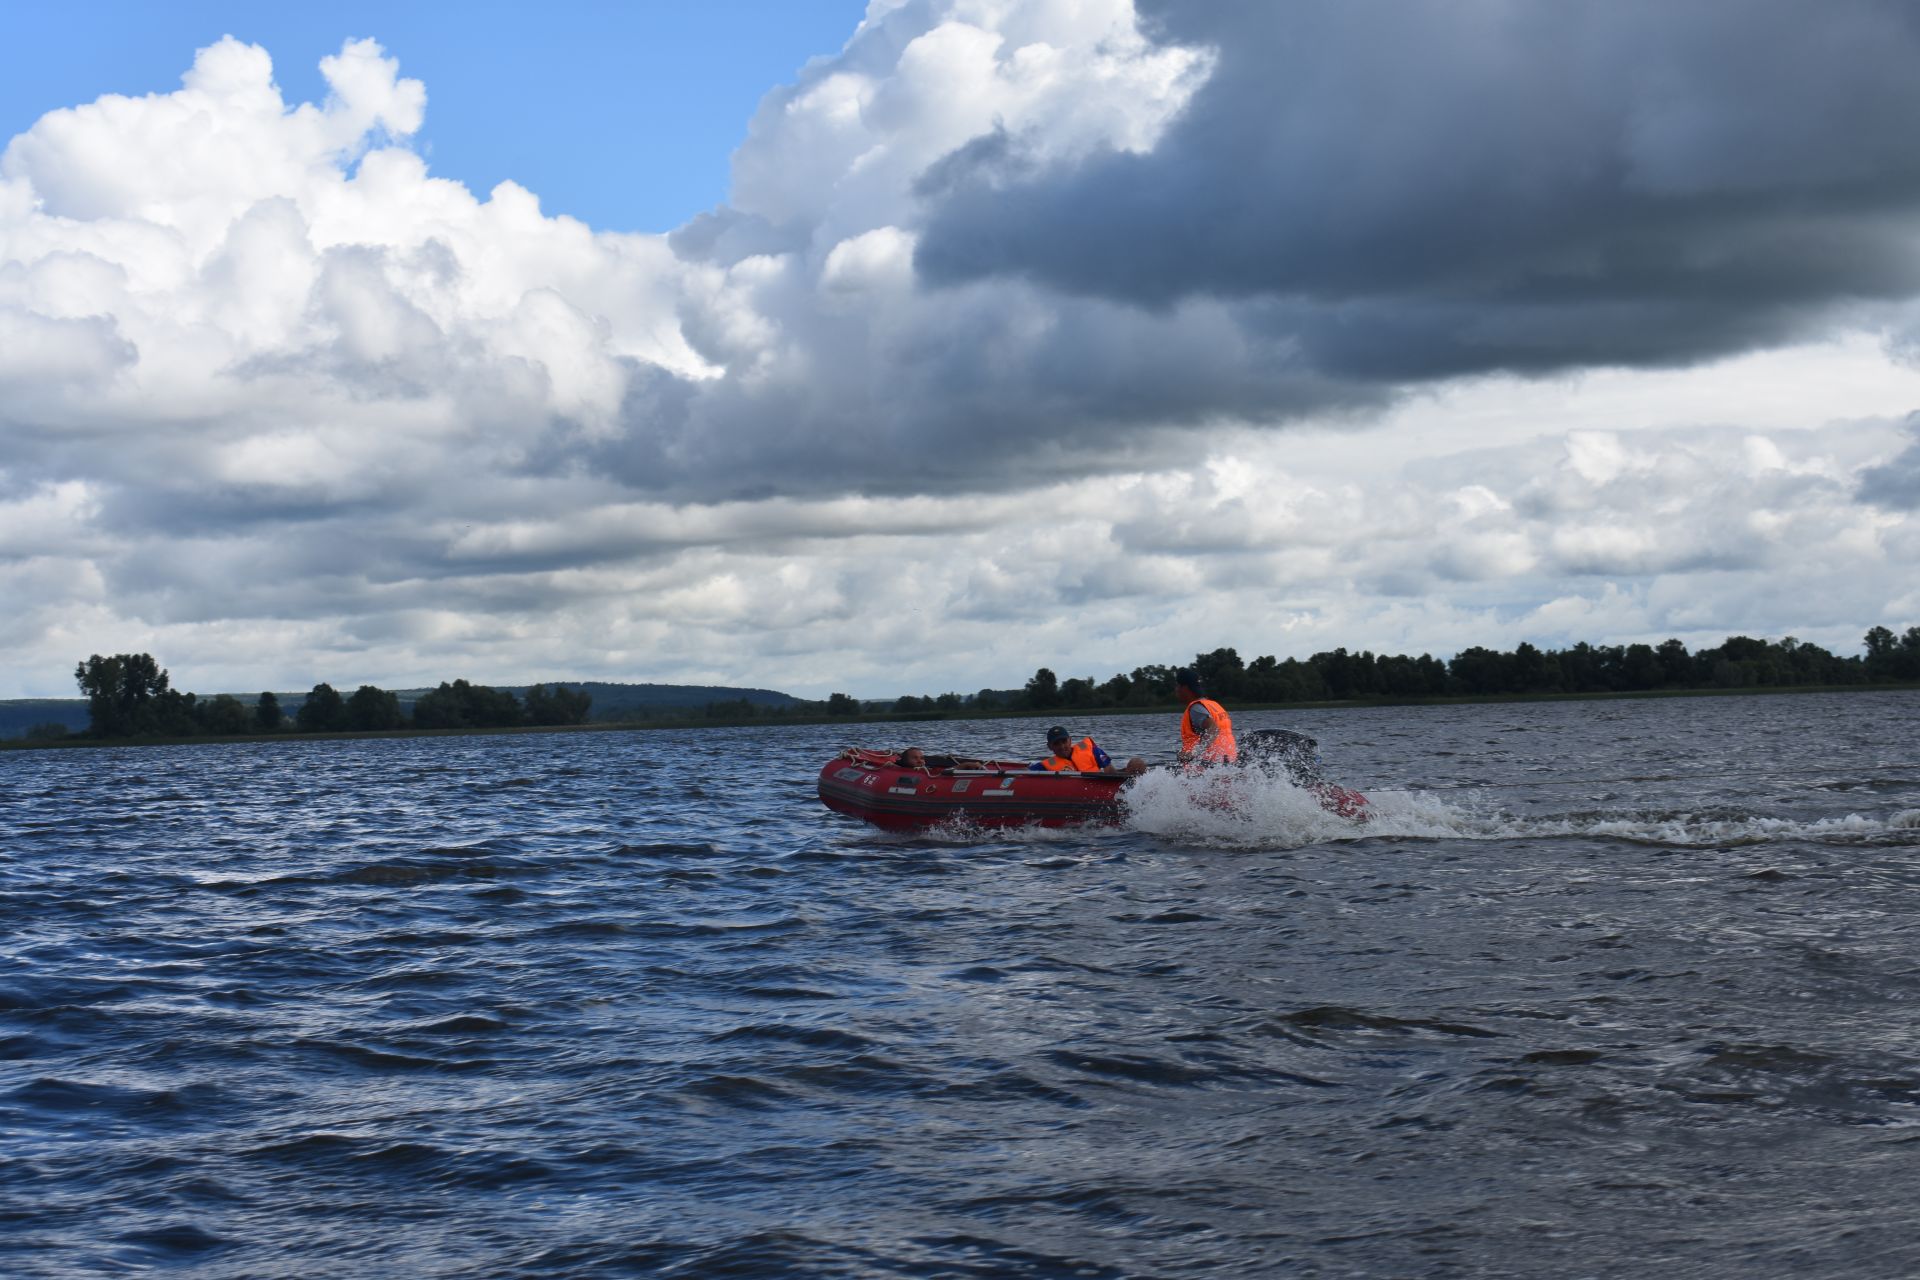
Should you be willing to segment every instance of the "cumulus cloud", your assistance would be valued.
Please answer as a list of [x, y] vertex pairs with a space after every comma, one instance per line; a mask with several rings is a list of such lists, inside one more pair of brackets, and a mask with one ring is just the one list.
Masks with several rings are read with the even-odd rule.
[[[1690, 364], [1852, 325], [1897, 327], [1914, 287], [1913, 28], [1897, 8], [1850, 0], [1812, 19], [1797, 5], [1350, 6], [908, 0], [875, 4], [845, 46], [766, 95], [737, 152], [729, 201], [667, 236], [610, 234], [541, 210], [538, 195], [509, 181], [482, 195], [435, 176], [409, 141], [423, 126], [428, 90], [372, 39], [323, 59], [324, 103], [287, 103], [265, 50], [227, 38], [199, 51], [176, 92], [100, 99], [47, 113], [0, 151], [0, 591], [9, 601], [1, 668], [21, 692], [56, 692], [82, 652], [149, 647], [193, 686], [589, 675], [915, 691], [1006, 682], [1044, 662], [1093, 674], [1231, 642], [1251, 653], [1349, 645], [1414, 648], [1765, 624], [1760, 599], [1791, 590], [1803, 636], [1831, 641], [1904, 606], [1869, 573], [1912, 543], [1912, 443], [1892, 425], [1920, 396], [1920, 376], [1846, 342], [1784, 351], [1754, 365]], [[1486, 375], [1612, 367], [1565, 391]]]

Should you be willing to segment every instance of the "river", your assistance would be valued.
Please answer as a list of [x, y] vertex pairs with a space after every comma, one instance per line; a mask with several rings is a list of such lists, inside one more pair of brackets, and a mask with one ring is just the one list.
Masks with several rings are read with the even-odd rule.
[[[822, 808], [813, 791], [820, 764], [855, 742], [1039, 756], [1048, 719], [34, 751], [0, 754], [0, 1271], [10, 1276], [593, 1277], [1907, 1276], [1920, 1272], [1920, 986], [1920, 692], [1245, 713], [1240, 728], [1288, 725], [1319, 736], [1328, 776], [1373, 795], [1376, 820], [1356, 828], [1277, 781], [1236, 814], [1194, 803], [1189, 783], [1158, 773], [1138, 784], [1125, 825], [1101, 830], [890, 836]], [[1174, 714], [1067, 722], [1118, 754], [1169, 754]]]

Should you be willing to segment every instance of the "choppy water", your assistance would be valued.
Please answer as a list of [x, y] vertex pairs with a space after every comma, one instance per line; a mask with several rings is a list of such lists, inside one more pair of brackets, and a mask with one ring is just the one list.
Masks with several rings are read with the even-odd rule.
[[[1357, 831], [1275, 782], [1240, 817], [1198, 804], [1174, 777], [1149, 778], [1120, 831], [883, 836], [816, 803], [816, 769], [861, 727], [215, 746], [0, 754], [0, 1273], [24, 1278], [165, 1271], [198, 1276], [1643, 1276], [1905, 1276], [1920, 1271], [1920, 1005], [1920, 694], [1867, 694], [1244, 715], [1241, 727], [1289, 724], [1320, 736], [1330, 776], [1373, 793], [1378, 821]], [[924, 746], [1038, 753], [1042, 721], [914, 726]], [[1171, 715], [1086, 724], [1115, 753], [1165, 753], [1176, 731]]]

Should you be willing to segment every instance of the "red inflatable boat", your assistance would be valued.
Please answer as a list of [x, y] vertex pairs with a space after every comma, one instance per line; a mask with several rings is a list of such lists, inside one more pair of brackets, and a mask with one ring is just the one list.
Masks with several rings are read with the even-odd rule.
[[[891, 830], [912, 830], [955, 819], [983, 827], [1037, 826], [1058, 827], [1088, 823], [1117, 823], [1123, 816], [1122, 790], [1131, 777], [1119, 770], [1080, 773], [1031, 771], [1024, 761], [985, 761], [930, 755], [924, 768], [899, 765], [894, 753], [850, 748], [822, 766], [817, 791], [827, 807]], [[1258, 769], [1274, 777], [1283, 769], [1294, 784], [1312, 793], [1326, 811], [1362, 824], [1370, 818], [1368, 798], [1362, 793], [1327, 782], [1319, 774], [1315, 741], [1304, 735], [1277, 730], [1250, 732], [1242, 749], [1242, 768], [1223, 771], [1216, 801], [1225, 808], [1236, 808], [1235, 783], [1245, 769]]]
[[819, 797], [828, 807], [888, 829], [909, 830], [955, 819], [986, 827], [1037, 825], [1053, 828], [1089, 822], [1114, 822], [1120, 817], [1119, 792], [1129, 777], [1118, 770], [1092, 773], [1029, 771], [1027, 762], [955, 760], [934, 755], [924, 769], [898, 766], [893, 753], [850, 748], [821, 768], [818, 784]]

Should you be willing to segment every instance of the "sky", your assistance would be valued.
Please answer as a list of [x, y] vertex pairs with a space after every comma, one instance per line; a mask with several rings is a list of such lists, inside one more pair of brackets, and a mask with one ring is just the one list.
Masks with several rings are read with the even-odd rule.
[[87, 654], [146, 650], [197, 692], [583, 679], [744, 685], [874, 697], [1020, 685], [1038, 666], [1096, 678], [1217, 648], [1297, 658], [1336, 647], [1447, 656], [1465, 647], [1793, 636], [1854, 653], [1867, 627], [1920, 625], [1920, 13], [1893, 0], [1568, 0], [1235, 3], [1231, 0], [906, 0], [709, 5], [81, 6], [0, 15], [0, 697], [66, 696]]
[[25, 131], [47, 111], [89, 103], [106, 93], [136, 96], [177, 91], [196, 51], [228, 34], [269, 51], [275, 80], [289, 104], [324, 101], [329, 89], [318, 64], [351, 37], [374, 38], [405, 61], [405, 75], [430, 87], [433, 108], [406, 144], [428, 161], [431, 171], [482, 195], [509, 178], [539, 195], [544, 213], [574, 216], [599, 230], [666, 232], [726, 200], [729, 158], [759, 100], [773, 86], [790, 80], [811, 57], [837, 53], [864, 13], [864, 0], [704, 0], [700, 3], [474, 0], [458, 5], [337, 0], [327, 5], [261, 4], [253, 0], [89, 0], [78, 6], [6, 4], [0, 12], [0, 137]]

